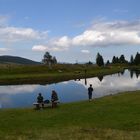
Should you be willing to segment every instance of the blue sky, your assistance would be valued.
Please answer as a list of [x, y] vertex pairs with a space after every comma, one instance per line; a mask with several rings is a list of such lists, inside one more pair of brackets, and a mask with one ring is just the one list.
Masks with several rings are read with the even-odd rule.
[[123, 53], [129, 61], [130, 55], [134, 55], [140, 51], [140, 12], [139, 8], [140, 2], [139, 0], [0, 0], [0, 55], [14, 55], [28, 58], [37, 61], [41, 61], [44, 53], [48, 51], [53, 55], [61, 62], [76, 62], [95, 61], [96, 55], [99, 51], [103, 56], [105, 60], [109, 59], [110, 61], [114, 55], [119, 56]]

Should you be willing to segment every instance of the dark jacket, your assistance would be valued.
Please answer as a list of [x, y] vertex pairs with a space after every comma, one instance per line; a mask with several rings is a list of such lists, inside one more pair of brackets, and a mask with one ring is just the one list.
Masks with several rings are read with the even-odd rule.
[[41, 95], [40, 94], [37, 98], [37, 102], [40, 103], [44, 102], [43, 101], [43, 96]]
[[54, 91], [52, 93], [51, 100], [53, 101], [57, 101], [58, 99], [57, 93]]
[[91, 94], [92, 94], [93, 90], [93, 88], [91, 87], [88, 88], [88, 93]]

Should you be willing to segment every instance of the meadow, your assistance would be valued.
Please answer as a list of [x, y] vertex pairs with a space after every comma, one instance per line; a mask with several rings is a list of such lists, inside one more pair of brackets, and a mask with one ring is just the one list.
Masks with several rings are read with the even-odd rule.
[[53, 109], [49, 108], [38, 110], [33, 109], [33, 107], [24, 109], [0, 109], [0, 139], [5, 140], [42, 140], [46, 139], [53, 140], [96, 140], [139, 140], [140, 136], [140, 91], [133, 92], [127, 92], [119, 94], [112, 96], [108, 96], [101, 98], [97, 99], [93, 99], [90, 103], [89, 101], [84, 101], [64, 104], [60, 104], [58, 108]]

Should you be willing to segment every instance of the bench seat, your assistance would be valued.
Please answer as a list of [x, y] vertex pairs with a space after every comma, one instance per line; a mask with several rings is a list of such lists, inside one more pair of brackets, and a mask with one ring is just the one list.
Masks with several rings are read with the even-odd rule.
[[[41, 103], [34, 102], [33, 104], [36, 108], [37, 109], [43, 108], [42, 107], [42, 103]], [[52, 107], [52, 102], [47, 103], [45, 102], [43, 103], [44, 105], [44, 107]], [[61, 103], [59, 101], [54, 101], [53, 103], [57, 104]]]
[[[42, 103], [40, 103], [34, 102], [33, 104], [36, 108], [37, 109], [43, 108], [42, 107]], [[51, 102], [49, 103], [43, 103], [44, 105], [44, 107], [48, 107], [53, 105], [52, 104]]]

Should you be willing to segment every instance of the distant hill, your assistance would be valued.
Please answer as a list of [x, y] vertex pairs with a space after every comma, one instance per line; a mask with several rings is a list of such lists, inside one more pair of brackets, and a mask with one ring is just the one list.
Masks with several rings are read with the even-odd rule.
[[0, 63], [5, 64], [11, 63], [16, 64], [20, 64], [29, 65], [40, 64], [42, 63], [38, 62], [28, 59], [16, 56], [12, 56], [4, 55], [5, 56], [0, 56]]

